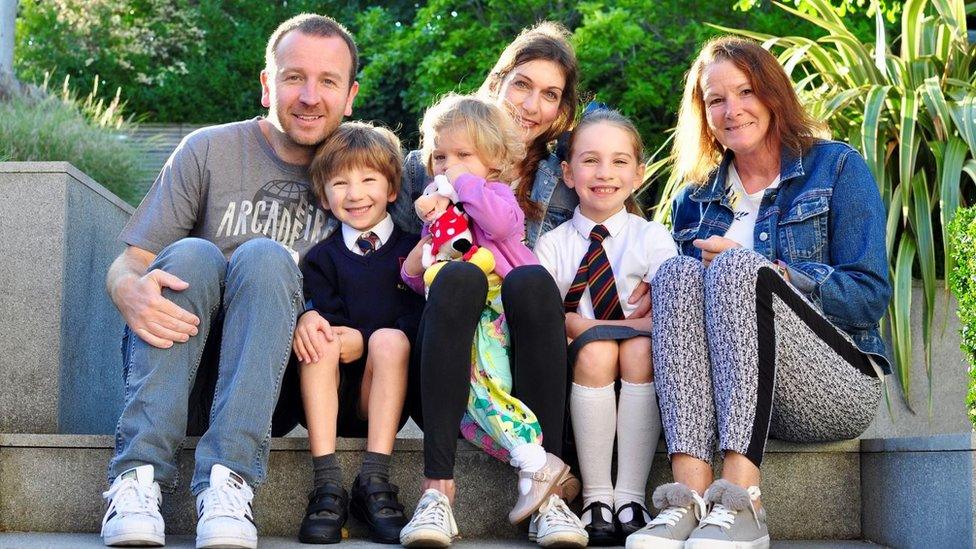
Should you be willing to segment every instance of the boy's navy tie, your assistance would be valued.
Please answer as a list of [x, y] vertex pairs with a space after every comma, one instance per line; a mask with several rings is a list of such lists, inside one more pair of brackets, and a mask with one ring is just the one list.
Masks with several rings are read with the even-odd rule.
[[379, 237], [373, 232], [369, 231], [362, 234], [357, 238], [356, 243], [357, 246], [364, 256], [368, 255], [374, 252], [379, 242]]

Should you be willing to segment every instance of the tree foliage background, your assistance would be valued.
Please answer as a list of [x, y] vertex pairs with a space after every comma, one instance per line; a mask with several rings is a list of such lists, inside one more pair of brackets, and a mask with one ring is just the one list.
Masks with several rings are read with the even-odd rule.
[[[619, 0], [615, 2], [542, 0], [433, 0], [428, 2], [396, 1], [374, 6], [359, 1], [266, 0], [21, 0], [17, 24], [16, 67], [20, 78], [40, 83], [48, 71], [55, 82], [68, 75], [83, 90], [99, 74], [106, 96], [121, 87], [129, 111], [156, 122], [222, 122], [260, 115], [258, 73], [262, 66], [264, 42], [278, 23], [304, 10], [330, 14], [350, 28], [359, 42], [363, 63], [359, 77], [362, 88], [354, 116], [398, 126], [407, 144], [415, 143], [417, 122], [425, 107], [443, 92], [475, 90], [503, 48], [521, 29], [543, 19], [560, 21], [571, 30], [582, 68], [581, 92], [617, 107], [634, 118], [649, 144], [662, 143], [664, 131], [673, 125], [684, 72], [701, 43], [716, 32], [706, 22], [770, 32], [790, 24], [793, 32], [816, 37], [822, 33], [814, 25], [798, 24], [770, 5], [748, 2]], [[865, 18], [852, 26], [866, 37], [872, 32], [872, 20]]]

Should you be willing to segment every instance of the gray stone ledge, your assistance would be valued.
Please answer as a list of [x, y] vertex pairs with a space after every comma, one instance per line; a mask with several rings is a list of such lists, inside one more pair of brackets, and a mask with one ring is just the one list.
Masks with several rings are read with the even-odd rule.
[[[72, 448], [107, 449], [114, 448], [114, 437], [110, 435], [34, 434], [0, 434], [0, 447]], [[859, 444], [865, 441], [852, 440], [824, 443], [793, 443], [770, 439], [765, 453], [859, 453]], [[276, 437], [272, 439], [271, 449], [275, 451], [309, 451], [308, 439], [304, 437]], [[423, 443], [421, 438], [397, 438], [395, 445], [395, 452], [423, 452]], [[365, 451], [366, 439], [339, 437], [335, 446], [338, 451]], [[468, 443], [458, 444], [458, 452], [481, 452], [481, 450]], [[183, 449], [194, 449], [200, 437], [187, 437]], [[666, 453], [665, 443], [661, 439], [655, 452], [661, 454]], [[919, 436], [920, 440], [927, 438]]]
[[68, 162], [60, 161], [53, 161], [49, 162], [0, 162], [0, 173], [65, 173], [118, 207], [130, 215], [135, 212], [135, 208], [128, 204], [83, 172]]
[[976, 433], [956, 433], [925, 436], [881, 439], [869, 439], [861, 440], [860, 448], [862, 453], [909, 452], [929, 452], [962, 451], [976, 450]]

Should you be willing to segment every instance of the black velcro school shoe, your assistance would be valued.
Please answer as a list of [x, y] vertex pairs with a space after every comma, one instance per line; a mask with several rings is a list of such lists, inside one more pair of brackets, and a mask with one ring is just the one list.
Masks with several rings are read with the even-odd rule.
[[[616, 511], [615, 520], [619, 527], [620, 543], [623, 544], [629, 535], [639, 530], [647, 525], [647, 519], [650, 515], [646, 508], [636, 501], [632, 501], [622, 506]], [[623, 510], [628, 508], [632, 510], [632, 518], [627, 522], [620, 520], [620, 515]]]
[[617, 533], [617, 528], [613, 518], [608, 522], [604, 517], [602, 510], [606, 509], [609, 516], [613, 517], [613, 509], [608, 505], [599, 501], [594, 501], [582, 509], [582, 516], [589, 510], [591, 521], [587, 524], [584, 527], [589, 537], [589, 546], [615, 546], [619, 544], [619, 539]]
[[352, 488], [350, 511], [354, 517], [368, 525], [372, 542], [390, 544], [400, 544], [400, 532], [407, 522], [402, 504], [398, 500], [399, 488], [393, 484], [382, 480], [378, 477], [372, 476], [365, 480], [357, 475]]
[[306, 510], [306, 514], [300, 526], [299, 539], [302, 543], [319, 544], [330, 544], [339, 543], [342, 538], [342, 529], [348, 518], [349, 496], [346, 490], [337, 484], [329, 482], [314, 489], [309, 496], [309, 502]]

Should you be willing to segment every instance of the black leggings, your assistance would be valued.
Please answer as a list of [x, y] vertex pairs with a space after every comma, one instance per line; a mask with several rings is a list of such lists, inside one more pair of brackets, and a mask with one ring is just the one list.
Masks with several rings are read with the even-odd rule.
[[[487, 297], [487, 279], [476, 266], [463, 262], [453, 262], [441, 270], [431, 288], [414, 349], [419, 355], [420, 371], [411, 373], [411, 415], [424, 430], [425, 476], [432, 479], [453, 479], [457, 440], [470, 389], [471, 349], [476, 327]], [[513, 395], [522, 400], [536, 415], [543, 432], [543, 446], [558, 457], [562, 454], [567, 385], [566, 338], [562, 303], [555, 283], [543, 267], [535, 265], [516, 268], [507, 275], [502, 285], [502, 300], [510, 334]]]

